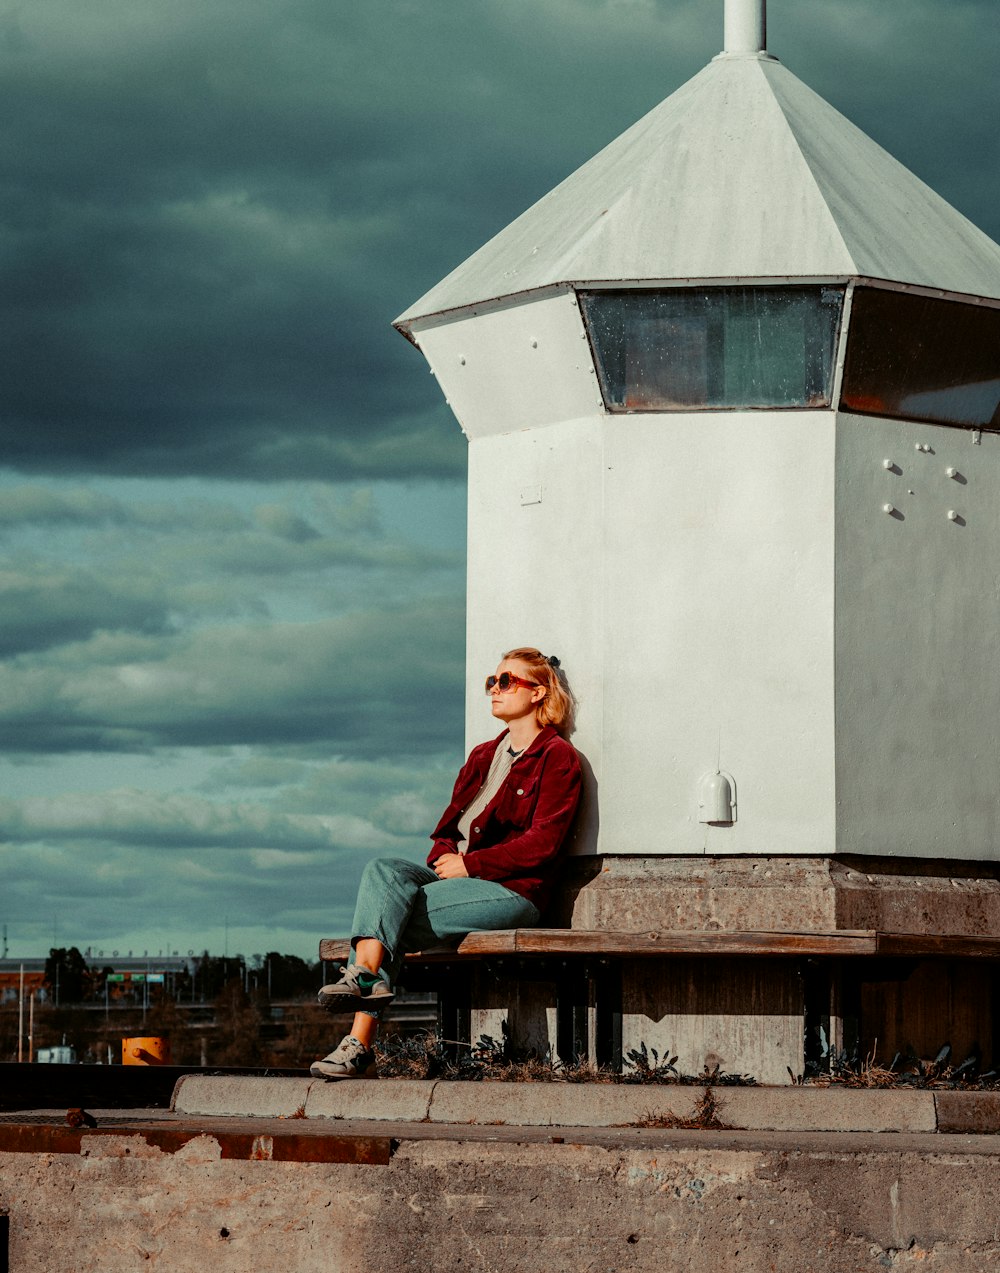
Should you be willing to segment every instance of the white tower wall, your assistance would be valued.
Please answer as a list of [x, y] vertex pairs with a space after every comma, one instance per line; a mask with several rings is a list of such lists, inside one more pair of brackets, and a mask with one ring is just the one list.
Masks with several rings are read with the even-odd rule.
[[[833, 415], [766, 411], [610, 417], [604, 430], [605, 521], [605, 736], [608, 741], [601, 796], [602, 846], [608, 853], [828, 853], [834, 850], [833, 627]], [[698, 821], [700, 782], [718, 767], [735, 778], [738, 807], [735, 825], [718, 828]]]
[[1000, 501], [1000, 436], [937, 426], [841, 414], [837, 423], [836, 480], [836, 719], [839, 852], [988, 860], [1000, 858], [1000, 677], [997, 673], [997, 634], [1000, 630]]
[[[835, 847], [833, 432], [832, 414], [761, 412], [692, 416], [636, 416], [573, 421], [543, 430], [479, 439], [471, 444], [468, 623], [468, 683], [477, 688], [500, 654], [497, 640], [531, 640], [563, 657], [582, 707], [575, 742], [592, 769], [601, 822], [582, 821], [579, 850], [631, 854], [752, 853], [831, 853]], [[699, 822], [699, 784], [719, 766], [737, 781], [738, 818], [730, 828]], [[473, 701], [469, 714], [469, 743], [483, 738], [481, 706]]]

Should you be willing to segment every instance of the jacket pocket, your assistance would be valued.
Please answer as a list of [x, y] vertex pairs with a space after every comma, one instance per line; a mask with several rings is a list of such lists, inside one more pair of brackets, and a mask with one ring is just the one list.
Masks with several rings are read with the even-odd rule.
[[512, 774], [507, 781], [495, 808], [495, 815], [500, 822], [523, 829], [530, 824], [537, 798], [538, 783], [537, 778], [529, 780], [519, 778], [516, 774]]

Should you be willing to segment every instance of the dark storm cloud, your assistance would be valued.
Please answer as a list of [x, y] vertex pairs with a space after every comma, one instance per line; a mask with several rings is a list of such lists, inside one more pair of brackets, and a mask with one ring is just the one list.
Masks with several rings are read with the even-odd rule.
[[463, 449], [431, 385], [414, 375], [415, 356], [387, 326], [401, 301], [387, 281], [388, 264], [406, 243], [405, 218], [389, 206], [379, 167], [390, 168], [404, 140], [372, 111], [350, 36], [329, 13], [319, 22], [308, 6], [136, 6], [52, 4], [43, 13], [25, 10], [4, 58], [4, 117], [20, 123], [5, 134], [1, 253], [6, 312], [3, 370], [4, 456], [9, 463], [38, 470], [336, 476], [459, 471]]
[[178, 637], [152, 638], [99, 634], [88, 642], [0, 665], [0, 728], [8, 754], [89, 751], [146, 751], [158, 748], [253, 745], [290, 747], [371, 758], [451, 751], [462, 730], [461, 673], [464, 625], [461, 603], [449, 598], [309, 623], [207, 628]]
[[3, 572], [0, 576], [0, 658], [87, 640], [100, 630], [121, 629], [146, 633], [163, 633], [171, 627], [166, 601], [155, 586], [127, 583], [123, 586], [101, 578], [90, 571], [45, 571], [37, 569], [26, 573]]
[[[212, 616], [270, 618], [288, 596], [307, 596], [312, 610], [320, 613], [341, 605], [379, 604], [387, 590], [398, 601], [429, 587], [457, 586], [463, 562], [459, 551], [439, 552], [385, 533], [370, 490], [297, 483], [293, 491], [274, 484], [252, 487], [229, 484], [196, 498], [170, 498], [170, 483], [146, 483], [128, 499], [74, 485], [0, 487], [0, 658], [84, 641], [98, 633], [170, 634], [205, 623]], [[253, 502], [263, 491], [272, 496], [265, 502]]]
[[[3, 331], [0, 440], [6, 462], [32, 471], [342, 477], [460, 472], [465, 454], [459, 433], [415, 352], [388, 329], [392, 317], [550, 187], [703, 65], [721, 45], [722, 1], [475, 0], [461, 5], [401, 0], [347, 6], [309, 0], [186, 0], [167, 6], [147, 0], [50, 0], [7, 12], [0, 42], [0, 169], [0, 321]], [[786, 63], [993, 234], [998, 233], [994, 73], [997, 40], [994, 4], [947, 0], [829, 0], [805, 6], [772, 0], [770, 45]]]
[[70, 793], [61, 797], [15, 801], [0, 798], [0, 838], [11, 843], [31, 843], [45, 837], [58, 838], [63, 844], [79, 849], [91, 841], [128, 847], [215, 848], [259, 846], [273, 855], [264, 862], [276, 866], [289, 859], [289, 850], [301, 853], [336, 846], [341, 849], [387, 850], [394, 837], [377, 829], [369, 820], [341, 812], [312, 817], [274, 811], [259, 803], [218, 804], [192, 795], [169, 795], [126, 789], [97, 793]]

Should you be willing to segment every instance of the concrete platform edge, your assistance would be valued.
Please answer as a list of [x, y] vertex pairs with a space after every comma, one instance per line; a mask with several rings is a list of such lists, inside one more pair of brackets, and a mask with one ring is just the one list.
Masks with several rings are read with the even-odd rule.
[[[305, 1077], [276, 1079], [187, 1075], [177, 1083], [171, 1107], [175, 1114], [204, 1117], [340, 1119], [538, 1127], [681, 1126], [697, 1118], [697, 1105], [705, 1091], [700, 1086], [470, 1082], [392, 1079], [330, 1083]], [[714, 1087], [719, 1125], [749, 1131], [946, 1132], [1000, 1134], [1000, 1093], [829, 1087]]]

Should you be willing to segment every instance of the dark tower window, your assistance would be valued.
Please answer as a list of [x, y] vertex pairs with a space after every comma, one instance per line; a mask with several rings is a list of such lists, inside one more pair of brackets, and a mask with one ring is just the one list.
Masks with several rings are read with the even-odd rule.
[[620, 412], [768, 408], [818, 408], [830, 406], [836, 344], [845, 288], [832, 286], [731, 287], [580, 292], [580, 299], [605, 402], [609, 411]]
[[968, 427], [1000, 429], [1000, 309], [867, 287], [854, 292], [841, 400], [842, 409], [865, 414]]

